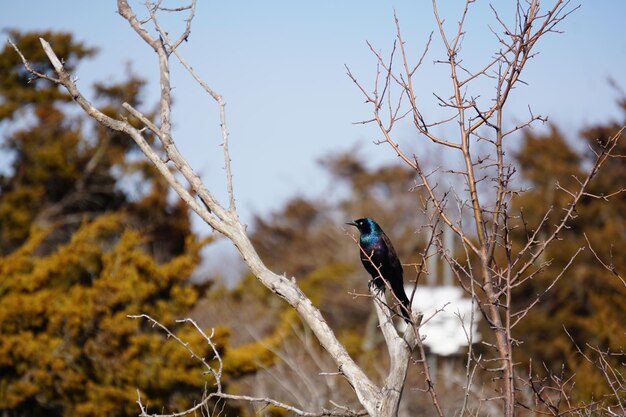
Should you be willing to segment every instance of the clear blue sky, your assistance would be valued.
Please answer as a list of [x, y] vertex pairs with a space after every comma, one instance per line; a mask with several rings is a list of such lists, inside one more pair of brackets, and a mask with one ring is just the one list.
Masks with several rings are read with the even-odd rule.
[[[367, 84], [371, 85], [375, 63], [365, 43], [366, 39], [384, 51], [389, 51], [394, 36], [393, 9], [397, 10], [409, 47], [418, 56], [429, 32], [435, 28], [429, 1], [206, 1], [200, 0], [190, 39], [181, 51], [216, 91], [224, 95], [227, 104], [236, 192], [243, 218], [249, 222], [252, 213], [264, 213], [277, 208], [289, 197], [297, 193], [318, 194], [333, 189], [315, 161], [330, 153], [358, 147], [376, 164], [395, 160], [391, 151], [372, 145], [377, 136], [375, 129], [351, 124], [370, 116], [360, 94], [345, 74], [344, 63]], [[612, 78], [626, 90], [626, 37], [623, 30], [626, 0], [587, 1], [559, 27], [565, 33], [549, 35], [539, 47], [540, 55], [530, 63], [524, 79], [529, 85], [516, 91], [509, 112], [511, 122], [523, 118], [528, 105], [560, 126], [576, 129], [590, 123], [605, 121], [619, 116], [614, 101], [619, 95], [609, 87], [607, 79]], [[79, 39], [100, 49], [100, 55], [77, 70], [83, 90], [96, 80], [124, 78], [125, 63], [130, 62], [134, 72], [150, 81], [150, 102], [156, 101], [157, 73], [154, 56], [117, 13], [114, 0], [86, 1], [82, 0], [36, 1], [0, 1], [0, 27], [27, 30], [49, 29], [70, 31]], [[178, 66], [174, 65], [175, 137], [182, 151], [218, 196], [223, 197], [223, 164], [215, 106]], [[470, 14], [467, 39], [463, 52], [467, 63], [481, 62], [489, 58], [493, 41], [487, 26], [492, 20], [487, 1], [479, 0]], [[419, 81], [427, 98], [446, 81], [445, 67], [432, 65], [433, 59], [445, 57], [439, 43], [435, 41]], [[464, 2], [445, 0], [444, 14], [450, 23], [457, 21], [458, 7]], [[495, 2], [500, 9], [514, 5], [512, 1]], [[138, 10], [143, 3], [131, 0], [130, 4]]]

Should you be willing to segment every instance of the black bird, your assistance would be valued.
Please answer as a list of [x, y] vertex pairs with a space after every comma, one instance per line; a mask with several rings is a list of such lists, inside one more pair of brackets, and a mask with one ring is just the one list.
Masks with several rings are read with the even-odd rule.
[[346, 223], [348, 224], [357, 227], [360, 233], [359, 245], [360, 251], [360, 258], [366, 270], [372, 277], [370, 284], [374, 284], [377, 290], [384, 292], [386, 286], [385, 280], [391, 288], [395, 299], [400, 302], [400, 312], [407, 322], [411, 320], [410, 311], [410, 302], [404, 290], [403, 279], [403, 269], [399, 259], [391, 242], [382, 229], [375, 221], [370, 218], [362, 218]]

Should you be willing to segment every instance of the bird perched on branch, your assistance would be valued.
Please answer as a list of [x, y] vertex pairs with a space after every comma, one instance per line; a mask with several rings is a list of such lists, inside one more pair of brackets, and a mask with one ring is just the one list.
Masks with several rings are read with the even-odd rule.
[[410, 309], [410, 302], [404, 290], [403, 279], [403, 270], [399, 259], [391, 242], [382, 229], [375, 221], [370, 218], [362, 218], [346, 223], [348, 224], [357, 227], [360, 233], [359, 245], [360, 251], [360, 258], [366, 270], [373, 277], [369, 285], [375, 285], [376, 289], [384, 292], [385, 288], [389, 286], [396, 301], [400, 302], [400, 311], [402, 315], [407, 322], [411, 320]]

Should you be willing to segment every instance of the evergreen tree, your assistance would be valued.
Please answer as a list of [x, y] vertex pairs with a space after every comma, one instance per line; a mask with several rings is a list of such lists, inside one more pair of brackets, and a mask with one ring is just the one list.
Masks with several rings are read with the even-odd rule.
[[[0, 71], [5, 75], [0, 82], [0, 122], [3, 128], [2, 149], [12, 160], [10, 169], [0, 177], [0, 370], [0, 411], [6, 416], [128, 416], [137, 414], [137, 388], [150, 409], [182, 410], [193, 405], [214, 382], [185, 348], [146, 321], [130, 319], [128, 315], [146, 314], [164, 324], [201, 357], [213, 358], [209, 345], [193, 327], [175, 324], [176, 319], [198, 314], [198, 298], [211, 287], [211, 281], [204, 285], [191, 284], [190, 279], [200, 260], [200, 250], [210, 239], [201, 240], [191, 231], [190, 212], [184, 203], [170, 198], [165, 180], [142, 158], [134, 158], [138, 150], [131, 139], [67, 112], [70, 98], [56, 86], [41, 80], [30, 82], [15, 51], [8, 46], [0, 52]], [[277, 324], [258, 340], [235, 345], [228, 327], [216, 327], [211, 341], [218, 347], [223, 366], [222, 387], [274, 363], [272, 349], [283, 340], [296, 315], [276, 313]], [[95, 52], [66, 33], [10, 33], [13, 40], [39, 72], [52, 72], [37, 39], [48, 38], [71, 71]], [[144, 81], [130, 74], [127, 79], [117, 83], [97, 83], [94, 87], [95, 104], [114, 118], [124, 101], [140, 109]], [[202, 305], [224, 297], [237, 298], [217, 287]], [[246, 412], [220, 403], [219, 410], [238, 416]]]
[[[576, 376], [576, 391], [582, 400], [599, 399], [603, 394], [613, 394], [604, 382], [602, 373], [577, 352], [577, 347], [591, 357], [592, 347], [598, 347], [603, 351], [622, 352], [626, 330], [626, 286], [599, 262], [589, 247], [580, 253], [552, 291], [548, 292], [516, 329], [515, 337], [524, 342], [521, 346], [523, 356], [532, 357], [535, 364], [545, 363], [550, 371], [560, 373], [562, 363]], [[514, 295], [518, 309], [525, 307], [555, 279], [578, 249], [587, 246], [586, 234], [592, 250], [606, 262], [622, 272], [626, 266], [626, 259], [620, 252], [626, 245], [626, 195], [622, 193], [613, 195], [606, 200], [595, 196], [608, 196], [623, 188], [626, 174], [626, 161], [622, 158], [610, 158], [604, 165], [601, 172], [590, 184], [589, 193], [576, 207], [576, 215], [569, 227], [559, 235], [559, 242], [549, 247], [540, 262], [549, 262], [544, 271]], [[591, 164], [600, 145], [617, 132], [622, 124], [608, 123], [585, 129], [582, 133], [583, 150], [579, 152], [573, 148], [574, 138], [567, 138], [554, 127], [549, 134], [537, 136], [527, 133], [522, 147], [516, 156], [524, 179], [530, 183], [530, 190], [518, 198], [515, 209], [522, 211], [529, 230], [539, 223], [548, 208], [552, 209], [542, 229], [543, 235], [549, 235], [570, 199], [569, 195], [559, 187], [575, 192], [584, 176], [585, 168]], [[520, 226], [515, 235], [519, 242], [523, 242], [525, 229]], [[626, 144], [621, 140], [616, 154], [626, 154]], [[623, 359], [618, 355], [610, 358], [617, 367]], [[621, 106], [626, 111], [626, 101]]]
[[[131, 140], [68, 113], [69, 97], [53, 84], [41, 80], [30, 82], [18, 56], [10, 46], [0, 52], [0, 120], [3, 130], [2, 147], [13, 163], [0, 179], [0, 373], [0, 411], [7, 416], [37, 415], [66, 416], [136, 415], [136, 389], [140, 387], [152, 406], [185, 407], [201, 396], [205, 381], [197, 364], [192, 362], [187, 352], [142, 321], [129, 319], [126, 315], [146, 313], [168, 325], [187, 314], [195, 304], [203, 288], [189, 284], [189, 279], [198, 263], [203, 243], [191, 232], [188, 208], [183, 203], [170, 201], [164, 181], [145, 163], [132, 160], [137, 147]], [[64, 33], [12, 33], [11, 37], [41, 73], [51, 71], [37, 39], [42, 36], [51, 41], [71, 71], [83, 60], [96, 52]], [[96, 102], [103, 110], [114, 114], [123, 100], [140, 107], [143, 81], [132, 76], [122, 82], [95, 85]], [[186, 339], [196, 343], [199, 354], [208, 349], [195, 333], [183, 328]], [[228, 332], [220, 330], [215, 341], [225, 343]]]

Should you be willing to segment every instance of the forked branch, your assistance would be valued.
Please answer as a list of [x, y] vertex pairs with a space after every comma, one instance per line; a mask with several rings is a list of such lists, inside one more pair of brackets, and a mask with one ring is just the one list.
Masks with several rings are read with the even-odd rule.
[[[104, 126], [130, 136], [182, 200], [211, 227], [231, 240], [252, 272], [262, 284], [289, 303], [298, 313], [336, 364], [337, 368], [353, 388], [360, 402], [369, 415], [384, 415], [381, 408], [384, 402], [386, 409], [397, 410], [398, 403], [389, 400], [381, 387], [377, 387], [354, 361], [338, 340], [319, 311], [293, 280], [270, 271], [260, 259], [246, 233], [246, 226], [239, 220], [236, 210], [232, 181], [225, 114], [225, 105], [221, 97], [205, 83], [179, 53], [178, 48], [187, 36], [195, 8], [195, 2], [179, 10], [190, 13], [182, 36], [173, 42], [161, 27], [157, 18], [157, 11], [162, 10], [159, 2], [146, 4], [150, 17], [144, 21], [139, 20], [126, 0], [118, 0], [118, 9], [121, 16], [125, 18], [133, 29], [155, 52], [159, 59], [160, 89], [159, 111], [160, 119], [157, 124], [125, 102], [123, 107], [151, 130], [161, 142], [163, 153], [150, 145], [144, 136], [144, 129], [136, 129], [123, 116], [118, 119], [106, 115], [85, 98], [65, 69], [61, 61], [47, 42], [41, 38], [41, 44], [56, 73], [57, 78], [33, 71], [26, 58], [20, 53], [25, 68], [35, 77], [43, 78], [62, 86], [80, 106], [85, 113]], [[220, 112], [220, 122], [225, 160], [229, 205], [226, 209], [206, 187], [179, 151], [173, 139], [171, 125], [171, 93], [169, 58], [173, 52], [181, 63], [208, 94], [217, 102]], [[276, 405], [302, 416], [335, 415], [340, 411], [307, 412], [264, 398], [238, 397], [221, 392], [220, 399], [238, 399]], [[152, 21], [159, 36], [154, 38], [143, 26]], [[195, 408], [187, 412], [194, 412], [200, 409]]]

